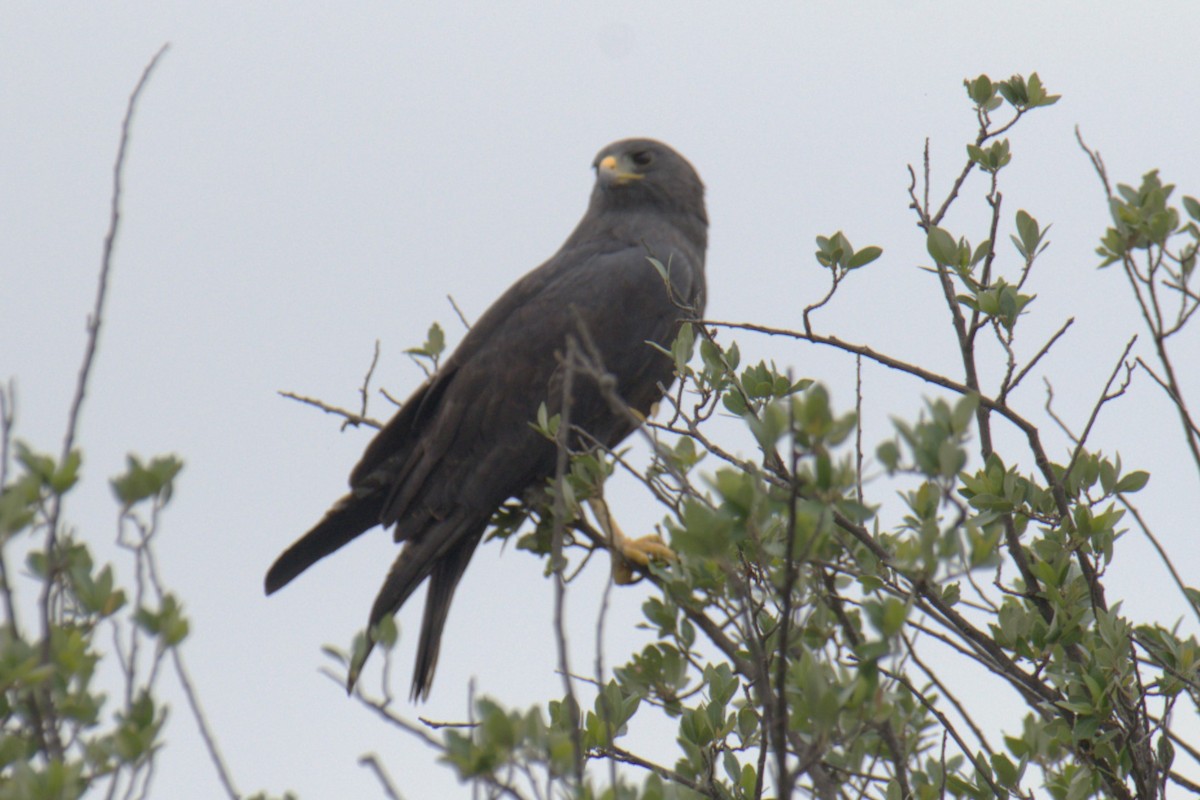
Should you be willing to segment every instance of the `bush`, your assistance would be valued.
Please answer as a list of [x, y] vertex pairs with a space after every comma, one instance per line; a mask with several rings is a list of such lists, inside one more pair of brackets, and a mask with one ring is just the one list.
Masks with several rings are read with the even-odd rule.
[[[1105, 453], [1091, 435], [1098, 416], [1136, 380], [1154, 380], [1168, 393], [1200, 473], [1197, 433], [1168, 345], [1200, 304], [1190, 285], [1199, 233], [1200, 203], [1189, 197], [1172, 206], [1173, 189], [1151, 171], [1138, 187], [1110, 187], [1103, 162], [1082, 143], [1110, 197], [1112, 221], [1099, 246], [1100, 266], [1124, 269], [1153, 341], [1157, 364], [1134, 358], [1128, 342], [1082, 430], [1070, 430], [1055, 414], [1050, 391], [1044, 410], [1012, 402], [1012, 393], [1072, 324], [1029, 348], [1019, 338], [1035, 297], [1024, 288], [1049, 240], [1050, 225], [1003, 203], [1000, 180], [1014, 152], [1006, 135], [1028, 114], [1056, 103], [1036, 74], [997, 82], [984, 75], [964, 83], [979, 128], [957, 178], [939, 205], [930, 203], [928, 150], [923, 171], [911, 170], [910, 200], [927, 251], [931, 314], [940, 305], [962, 367], [956, 376], [815, 331], [815, 313], [883, 253], [879, 247], [854, 248], [843, 232], [817, 238], [816, 259], [831, 278], [827, 295], [804, 310], [800, 331], [700, 320], [684, 328], [673, 350], [681, 385], [666, 400], [666, 420], [645, 427], [654, 456], [646, 469], [634, 469], [619, 453], [575, 452], [544, 506], [509, 505], [497, 517], [495, 534], [548, 559], [547, 571], [564, 583], [566, 562], [551, 555], [609, 547], [607, 535], [582, 510], [616, 468], [632, 470], [665, 513], [661, 527], [677, 557], [648, 567], [618, 565], [642, 574], [656, 589], [642, 609], [655, 640], [607, 675], [572, 676], [562, 697], [523, 712], [481, 697], [472, 720], [438, 734], [393, 712], [390, 695], [357, 697], [440, 749], [442, 760], [489, 797], [673, 798], [848, 797], [1164, 797], [1168, 786], [1200, 791], [1175, 763], [1177, 752], [1200, 761], [1200, 752], [1175, 731], [1196, 716], [1200, 646], [1176, 624], [1133, 624], [1105, 583], [1116, 540], [1132, 526], [1154, 543], [1176, 582], [1180, 611], [1200, 618], [1199, 593], [1181, 580], [1133, 501], [1150, 476]], [[839, 407], [826, 388], [767, 362], [746, 364], [731, 334], [789, 338], [832, 348], [939, 388], [916, 419], [894, 419], [894, 435], [872, 445], [862, 441], [855, 407]], [[621, 740], [640, 713], [674, 719], [678, 752], [673, 764], [622, 748]], [[983, 178], [987, 227], [968, 236], [944, 228], [946, 215], [974, 175]], [[978, 719], [978, 695], [1003, 694], [1027, 709], [1018, 729], [989, 731]], [[712, 421], [720, 414], [739, 416], [758, 451], [752, 458], [719, 439]], [[989, 676], [971, 696], [956, 696], [947, 677], [965, 663]], [[1058, 426], [1072, 444], [1064, 453], [1046, 450], [1046, 424]], [[574, 368], [602, 373], [604, 367], [582, 354]], [[540, 419], [549, 437], [559, 420]], [[330, 650], [344, 667], [352, 656]]]

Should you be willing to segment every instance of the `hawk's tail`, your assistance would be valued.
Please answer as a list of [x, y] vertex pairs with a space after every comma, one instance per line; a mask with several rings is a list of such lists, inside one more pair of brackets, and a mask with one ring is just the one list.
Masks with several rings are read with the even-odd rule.
[[[412, 698], [424, 700], [430, 690], [438, 656], [441, 637], [456, 587], [470, 560], [486, 527], [487, 517], [482, 520], [467, 518], [464, 512], [436, 524], [408, 541], [393, 564], [375, 600], [369, 619], [369, 631], [384, 618], [397, 612], [424, 580], [430, 578], [412, 683]], [[369, 635], [367, 648], [349, 669], [347, 690], [351, 690], [374, 644], [373, 638]]]
[[349, 494], [339, 500], [314, 527], [281, 554], [268, 571], [265, 580], [265, 590], [268, 595], [280, 589], [317, 561], [332, 553], [369, 529], [379, 524], [383, 501], [382, 495], [362, 497]]

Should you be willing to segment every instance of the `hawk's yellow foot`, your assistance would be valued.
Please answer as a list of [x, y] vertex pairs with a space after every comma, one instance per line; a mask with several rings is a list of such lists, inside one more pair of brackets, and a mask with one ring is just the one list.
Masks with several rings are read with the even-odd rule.
[[642, 577], [635, 572], [634, 565], [645, 567], [653, 560], [668, 562], [677, 560], [677, 555], [656, 535], [649, 535], [633, 539], [627, 537], [613, 518], [603, 498], [594, 498], [587, 501], [601, 528], [609, 540], [612, 557], [612, 569], [614, 582], [621, 585], [627, 585], [635, 582]]

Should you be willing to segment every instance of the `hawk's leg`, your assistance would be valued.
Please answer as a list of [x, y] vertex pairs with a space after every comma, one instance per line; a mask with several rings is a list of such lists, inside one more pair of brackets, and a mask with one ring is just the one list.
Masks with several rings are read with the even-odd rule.
[[605, 501], [601, 496], [586, 501], [609, 541], [612, 554], [612, 570], [615, 583], [622, 585], [634, 583], [642, 577], [635, 573], [633, 565], [648, 566], [651, 560], [668, 561], [675, 561], [678, 556], [656, 535], [649, 535], [634, 539], [628, 539], [613, 518]]

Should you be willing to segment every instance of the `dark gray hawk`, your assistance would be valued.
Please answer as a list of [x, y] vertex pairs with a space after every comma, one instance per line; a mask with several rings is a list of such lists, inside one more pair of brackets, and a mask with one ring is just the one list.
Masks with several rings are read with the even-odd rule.
[[[350, 476], [350, 492], [335, 503], [322, 520], [279, 557], [265, 577], [266, 593], [275, 592], [320, 559], [377, 525], [393, 528], [395, 540], [404, 544], [370, 610], [370, 627], [397, 611], [425, 579], [429, 584], [412, 686], [414, 699], [428, 696], [452, 596], [495, 511], [507, 500], [543, 486], [556, 470], [556, 446], [530, 426], [543, 402], [552, 416], [561, 410], [566, 338], [586, 332], [622, 400], [645, 418], [674, 378], [672, 360], [651, 344], [669, 349], [683, 319], [703, 314], [707, 225], [703, 185], [691, 164], [666, 144], [647, 139], [628, 139], [605, 147], [595, 159], [596, 181], [586, 213], [558, 252], [507, 290], [471, 328], [455, 351], [376, 435]], [[613, 410], [594, 379], [573, 371], [569, 423], [611, 448], [637, 428], [636, 419]], [[651, 257], [666, 267], [668, 281], [651, 262]]]

